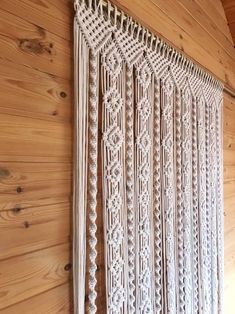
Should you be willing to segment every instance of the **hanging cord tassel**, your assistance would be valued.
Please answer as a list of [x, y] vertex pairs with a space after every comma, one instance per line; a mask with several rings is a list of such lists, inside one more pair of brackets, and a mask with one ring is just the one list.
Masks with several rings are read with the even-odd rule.
[[96, 296], [97, 298], [96, 285], [97, 282], [96, 277], [96, 273], [97, 267], [96, 262], [97, 252], [96, 248], [97, 240], [96, 235], [97, 227], [96, 223], [97, 213], [96, 209], [97, 205], [97, 168], [98, 146], [98, 102], [97, 79], [97, 57], [91, 50], [90, 59], [90, 93], [89, 124], [89, 164], [88, 177], [89, 183], [88, 197], [89, 226], [89, 262], [90, 260], [89, 269], [89, 277], [88, 281], [89, 289], [89, 313], [92, 314], [96, 313], [97, 309], [96, 304]]

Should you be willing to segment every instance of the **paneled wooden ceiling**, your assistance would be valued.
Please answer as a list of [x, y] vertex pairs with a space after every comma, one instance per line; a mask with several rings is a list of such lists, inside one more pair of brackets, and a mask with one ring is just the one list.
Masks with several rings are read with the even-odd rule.
[[235, 0], [222, 0], [222, 2], [224, 9], [228, 22], [229, 27], [231, 32], [234, 44], [235, 44]]

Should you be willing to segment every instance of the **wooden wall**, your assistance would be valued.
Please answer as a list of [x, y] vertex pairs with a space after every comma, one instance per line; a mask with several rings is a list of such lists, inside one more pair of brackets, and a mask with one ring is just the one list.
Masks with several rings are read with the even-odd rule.
[[71, 260], [70, 246], [71, 238], [70, 219], [71, 213], [72, 118], [72, 55], [73, 51], [72, 34], [72, 19], [73, 9], [70, 1], [62, 0], [0, 0], [0, 7], [0, 313], [8, 314], [57, 313], [70, 313], [71, 299], [70, 286]]
[[235, 280], [235, 99], [231, 97], [226, 95], [224, 99], [224, 226], [225, 248], [224, 252], [225, 254], [225, 261], [224, 265], [225, 269], [225, 314], [234, 314], [234, 302]]
[[235, 1], [233, 0], [222, 0], [222, 2], [225, 12], [228, 22], [228, 23], [230, 30], [231, 34], [233, 38], [234, 44], [235, 42]]
[[[36, 308], [38, 313], [72, 313], [72, 305], [70, 273], [71, 253], [71, 176], [72, 154], [72, 64], [72, 44], [73, 8], [70, 0], [0, 0], [0, 140], [0, 293], [0, 312], [4, 314], [34, 313]], [[220, 0], [113, 0], [113, 2], [155, 32], [214, 74], [229, 86], [235, 88], [235, 53], [231, 36]], [[235, 116], [235, 106], [226, 95], [225, 102], [225, 214], [225, 250], [226, 258], [225, 267], [226, 305], [232, 298], [232, 292], [235, 288], [234, 230], [235, 180], [233, 175], [235, 167], [234, 144], [235, 132], [233, 120]], [[104, 285], [98, 284], [99, 292], [98, 313], [105, 313]], [[99, 244], [98, 271], [99, 284], [103, 282], [103, 247]], [[99, 236], [102, 232], [100, 220], [99, 222]]]

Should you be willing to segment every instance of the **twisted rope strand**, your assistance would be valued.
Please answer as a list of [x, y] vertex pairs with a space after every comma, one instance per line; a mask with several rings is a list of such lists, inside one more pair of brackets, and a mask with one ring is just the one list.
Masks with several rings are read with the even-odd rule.
[[127, 66], [126, 73], [126, 188], [127, 205], [128, 235], [128, 255], [129, 277], [129, 297], [128, 301], [129, 307], [129, 314], [135, 314], [135, 223], [134, 200], [134, 138], [133, 129], [134, 125], [133, 118], [133, 98], [132, 89], [133, 91], [132, 73], [131, 69]]
[[96, 266], [97, 248], [96, 250], [97, 240], [96, 235], [97, 227], [96, 223], [97, 213], [96, 209], [97, 203], [97, 168], [98, 146], [98, 100], [97, 77], [97, 57], [91, 50], [90, 59], [90, 95], [89, 99], [90, 103], [89, 114], [89, 159], [88, 182], [89, 186], [88, 193], [89, 193], [88, 200], [89, 224], [89, 260], [90, 262], [88, 283], [89, 287], [89, 314], [95, 314], [97, 310], [96, 303], [97, 292], [96, 291], [96, 282], [97, 284], [96, 276], [97, 264]]
[[160, 81], [156, 79], [154, 87], [154, 107], [153, 130], [153, 187], [154, 209], [153, 207], [154, 215], [154, 241], [155, 263], [155, 313], [160, 314], [162, 311], [162, 234], [161, 225], [162, 221], [161, 208], [161, 185], [160, 164], [161, 160], [160, 147]]
[[198, 171], [197, 164], [197, 111], [196, 102], [193, 98], [192, 105], [192, 194], [193, 216], [193, 270], [193, 274], [194, 290], [193, 295], [194, 299], [193, 303], [196, 314], [199, 310], [199, 252], [199, 230], [198, 226], [199, 222], [198, 207], [198, 179], [197, 175]]

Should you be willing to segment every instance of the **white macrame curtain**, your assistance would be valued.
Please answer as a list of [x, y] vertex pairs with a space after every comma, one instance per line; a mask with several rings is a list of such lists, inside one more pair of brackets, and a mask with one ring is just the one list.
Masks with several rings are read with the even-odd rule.
[[[89, 313], [96, 313], [96, 304], [97, 210], [98, 154], [102, 154], [102, 189], [105, 256], [106, 295], [107, 313], [113, 314], [154, 313], [218, 314], [223, 312], [223, 202], [222, 161], [222, 84], [108, 2], [93, 0], [75, 2], [74, 40], [75, 54], [75, 118], [74, 223], [73, 252], [74, 268], [74, 313], [85, 313], [86, 268], [88, 267]], [[98, 141], [98, 121], [102, 122], [102, 140]], [[86, 236], [89, 240], [86, 248]], [[89, 257], [86, 261], [86, 251]]]

